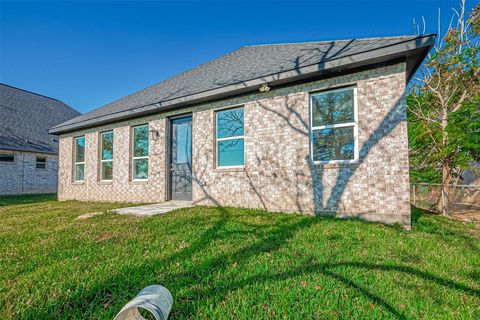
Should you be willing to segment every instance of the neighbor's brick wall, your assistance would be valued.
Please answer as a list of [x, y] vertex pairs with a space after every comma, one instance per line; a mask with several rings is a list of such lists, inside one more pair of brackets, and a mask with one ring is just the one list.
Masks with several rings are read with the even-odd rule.
[[[38, 194], [43, 193], [53, 193], [57, 192], [57, 165], [58, 159], [56, 155], [36, 153], [13, 151], [0, 150], [3, 153], [15, 153], [15, 163], [6, 163], [0, 162], [0, 195]], [[47, 156], [46, 169], [36, 169], [36, 156]]]
[[[409, 228], [410, 220], [408, 166], [408, 151], [406, 127], [405, 80], [405, 63], [379, 68], [279, 89], [274, 89], [267, 93], [261, 93], [204, 104], [181, 110], [175, 113], [193, 111], [193, 201], [202, 204], [214, 204], [322, 214], [333, 214], [344, 216], [359, 215], [366, 219], [402, 223]], [[165, 165], [166, 137], [165, 133], [166, 117], [174, 113], [164, 113], [62, 136], [60, 142], [61, 153], [59, 199], [105, 200], [114, 201], [162, 201], [166, 198]], [[357, 85], [360, 158], [358, 164], [342, 165], [312, 165], [309, 159], [309, 91], [340, 87], [348, 85]], [[238, 105], [245, 105], [245, 168], [241, 170], [223, 170], [215, 168], [214, 110]], [[140, 184], [131, 182], [129, 171], [129, 126], [147, 122], [160, 130], [160, 140], [150, 142], [150, 181]], [[115, 127], [114, 162], [114, 181], [108, 185], [98, 182], [98, 132]], [[87, 148], [86, 182], [82, 184], [72, 183], [72, 137], [86, 132]]]

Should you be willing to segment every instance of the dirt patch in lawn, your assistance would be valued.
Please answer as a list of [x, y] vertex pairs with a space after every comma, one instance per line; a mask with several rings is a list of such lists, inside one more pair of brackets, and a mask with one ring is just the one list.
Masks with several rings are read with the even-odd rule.
[[459, 212], [451, 215], [450, 218], [454, 220], [461, 221], [465, 223], [472, 223], [476, 225], [476, 227], [480, 228], [480, 211], [467, 211], [463, 212]]
[[77, 217], [76, 220], [83, 220], [96, 216], [101, 215], [105, 212], [93, 212], [89, 213], [83, 214]]

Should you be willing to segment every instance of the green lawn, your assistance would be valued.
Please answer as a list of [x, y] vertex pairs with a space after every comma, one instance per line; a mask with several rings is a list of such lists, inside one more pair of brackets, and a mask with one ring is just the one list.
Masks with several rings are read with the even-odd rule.
[[180, 210], [163, 216], [144, 218], [104, 214], [81, 220], [75, 219], [81, 214], [109, 210], [122, 204], [58, 202], [51, 196], [0, 198], [0, 319], [35, 319], [77, 318], [82, 319], [112, 319], [122, 306], [145, 286], [152, 284], [163, 284], [171, 290], [175, 301], [170, 319], [271, 319], [336, 319], [340, 318], [375, 319], [480, 319], [480, 237], [478, 228], [438, 217], [425, 215], [415, 209], [413, 231], [365, 222], [282, 214], [243, 209], [198, 207]]

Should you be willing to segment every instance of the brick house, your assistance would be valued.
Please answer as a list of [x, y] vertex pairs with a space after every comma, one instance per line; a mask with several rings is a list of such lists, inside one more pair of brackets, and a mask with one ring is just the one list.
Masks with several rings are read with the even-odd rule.
[[195, 68], [54, 127], [51, 132], [60, 136], [59, 199], [114, 201], [160, 202], [172, 200], [187, 200], [199, 204], [260, 208], [268, 210], [348, 217], [355, 216], [368, 220], [398, 223], [410, 228], [410, 217], [405, 87], [433, 44], [435, 35], [421, 35], [317, 42], [246, 46]]
[[43, 193], [57, 193], [58, 147], [58, 138], [48, 133], [48, 129], [67, 120], [77, 117], [80, 113], [58, 100], [0, 83], [0, 195], [34, 194]]

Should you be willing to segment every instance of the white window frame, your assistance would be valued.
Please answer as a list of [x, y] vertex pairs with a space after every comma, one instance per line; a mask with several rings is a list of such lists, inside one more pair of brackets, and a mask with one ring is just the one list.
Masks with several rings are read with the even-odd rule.
[[[215, 147], [216, 151], [216, 168], [223, 169], [227, 169], [244, 168], [245, 166], [245, 109], [244, 105], [240, 105], [242, 106], [230, 107], [225, 109], [217, 110], [215, 112], [215, 137], [216, 143]], [[244, 134], [242, 135], [224, 138], [218, 138], [218, 114], [221, 112], [230, 111], [236, 109], [243, 109], [244, 119], [243, 125], [244, 127]], [[238, 139], [243, 139], [244, 144], [244, 148], [243, 152], [244, 154], [243, 165], [229, 166], [223, 166], [219, 165], [219, 158], [218, 154], [219, 146], [219, 142], [224, 141], [231, 140], [235, 140]]]
[[[86, 140], [84, 134], [83, 136], [79, 136], [74, 138], [74, 173], [74, 182], [84, 182], [85, 180], [85, 165], [86, 145]], [[85, 142], [84, 151], [84, 161], [82, 162], [78, 162], [76, 161], [77, 151], [77, 140], [83, 138]], [[77, 174], [76, 176], [77, 166], [78, 164], [82, 164], [84, 169], [83, 180], [77, 180]]]
[[[311, 161], [315, 164], [331, 164], [329, 163], [346, 164], [357, 163], [359, 158], [358, 130], [358, 115], [357, 92], [357, 87], [342, 87], [344, 88], [314, 92], [310, 92], [310, 134], [309, 132], [310, 140], [310, 157]], [[313, 135], [314, 131], [325, 129], [341, 128], [343, 127], [353, 127], [354, 135], [354, 159], [346, 160], [341, 160], [315, 161], [313, 151]], [[317, 95], [332, 93], [349, 90], [353, 90], [354, 116], [354, 121], [352, 122], [338, 124], [317, 126], [313, 126], [313, 97]]]
[[[112, 137], [114, 140], [114, 134], [113, 130], [108, 131], [102, 132], [100, 134], [100, 181], [109, 182], [111, 182], [113, 179], [113, 150], [114, 142], [112, 142], [112, 159], [106, 160], [103, 159], [103, 136], [106, 134], [112, 133]], [[103, 163], [105, 162], [111, 162], [112, 164], [112, 179], [103, 179]]]
[[[47, 156], [36, 156], [36, 165], [35, 169], [42, 170], [46, 170], [47, 168]], [[39, 168], [36, 166], [40, 163], [45, 165], [45, 167], [43, 168]], [[40, 162], [39, 163], [38, 158], [45, 158], [45, 162]]]
[[[147, 123], [148, 124], [144, 124], [133, 126], [131, 128], [131, 153], [132, 157], [131, 166], [131, 173], [132, 181], [148, 181], [150, 174], [149, 166], [150, 164], [149, 160], [150, 148], [149, 142], [150, 128], [149, 124]], [[142, 127], [147, 125], [148, 131], [147, 137], [148, 149], [148, 155], [146, 156], [139, 156], [135, 157], [134, 154], [134, 147], [135, 139], [134, 132], [135, 128]], [[139, 160], [142, 159], [147, 159], [147, 161], [148, 175], [146, 179], [136, 179], [135, 176], [135, 165], [134, 167], [135, 160]]]

